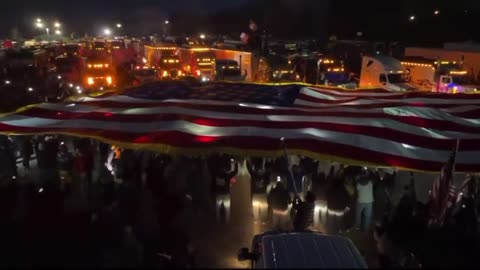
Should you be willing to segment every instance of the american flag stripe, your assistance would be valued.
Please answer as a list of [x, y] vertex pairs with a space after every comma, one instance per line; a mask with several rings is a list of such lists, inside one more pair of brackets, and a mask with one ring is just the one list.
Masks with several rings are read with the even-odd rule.
[[[365, 91], [355, 92], [312, 88], [298, 85], [298, 94], [291, 104], [265, 103], [243, 98], [245, 88], [236, 96], [217, 99], [211, 87], [206, 91], [202, 88], [196, 94], [199, 98], [186, 94], [182, 97], [166, 94], [161, 99], [149, 99], [127, 94], [99, 97], [81, 97], [64, 104], [41, 104], [23, 109], [15, 113], [0, 117], [0, 133], [58, 133], [92, 137], [135, 148], [155, 149], [167, 152], [203, 153], [221, 151], [244, 155], [256, 154], [278, 156], [282, 154], [282, 147], [279, 141], [280, 136], [287, 138], [290, 153], [343, 162], [347, 160], [350, 164], [388, 166], [429, 171], [439, 171], [450, 153], [452, 142], [457, 138], [463, 139], [457, 159], [457, 170], [478, 171], [480, 162], [477, 158], [480, 154], [480, 126], [476, 118], [464, 117], [460, 114], [480, 115], [476, 104], [480, 104], [480, 99], [470, 94], [469, 99], [445, 96], [435, 98], [422, 94], [409, 95], [382, 91], [370, 92]], [[376, 106], [391, 97], [406, 99], [414, 98], [416, 102], [423, 102], [424, 106], [412, 106], [388, 107]], [[305, 94], [313, 96], [321, 101], [314, 106], [305, 107], [300, 105]], [[339, 102], [334, 106], [326, 105], [320, 100], [337, 101], [345, 97], [353, 96], [356, 100], [345, 105]], [[369, 103], [378, 107], [367, 108], [354, 105]], [[286, 95], [287, 88], [278, 86], [278, 91]], [[267, 95], [275, 96], [277, 92], [272, 92], [276, 87], [272, 86]], [[449, 104], [448, 108], [435, 108], [439, 104]], [[320, 97], [314, 93], [322, 93]]]
[[[199, 110], [185, 110], [181, 108], [168, 108], [156, 109], [149, 114], [134, 112], [130, 114], [120, 112], [113, 109], [101, 112], [90, 110], [86, 114], [84, 106], [77, 112], [71, 109], [67, 111], [63, 110], [50, 110], [42, 108], [33, 108], [25, 112], [18, 114], [14, 123], [19, 123], [21, 115], [24, 119], [38, 118], [67, 121], [71, 119], [79, 119], [93, 121], [118, 122], [119, 127], [123, 124], [134, 123], [139, 126], [148, 126], [154, 122], [171, 122], [179, 120], [208, 127], [235, 128], [233, 127], [266, 128], [278, 130], [303, 129], [312, 129], [323, 130], [327, 132], [336, 132], [349, 133], [355, 128], [355, 134], [369, 136], [401, 143], [406, 148], [420, 147], [441, 150], [447, 148], [451, 145], [451, 140], [447, 137], [433, 131], [428, 131], [413, 129], [408, 125], [397, 123], [390, 129], [374, 126], [369, 126], [370, 120], [361, 118], [356, 121], [355, 126], [349, 125], [355, 119], [345, 118], [313, 117], [293, 116], [289, 117], [269, 116], [270, 120], [266, 121], [264, 115], [244, 114], [235, 114], [218, 113], [213, 117], [211, 113]], [[462, 143], [463, 147], [472, 150], [480, 150], [480, 139], [466, 139]], [[139, 127], [138, 131], [146, 132]], [[469, 136], [475, 137], [476, 133]]]

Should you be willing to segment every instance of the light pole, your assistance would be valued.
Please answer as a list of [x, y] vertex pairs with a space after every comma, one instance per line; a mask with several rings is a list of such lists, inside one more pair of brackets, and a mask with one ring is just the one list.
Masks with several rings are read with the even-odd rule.
[[49, 28], [47, 28], [49, 27], [45, 28], [47, 36], [49, 35]]
[[322, 61], [322, 59], [319, 59], [317, 62], [317, 68], [316, 81], [316, 85], [320, 84], [319, 83], [320, 69], [320, 68]]

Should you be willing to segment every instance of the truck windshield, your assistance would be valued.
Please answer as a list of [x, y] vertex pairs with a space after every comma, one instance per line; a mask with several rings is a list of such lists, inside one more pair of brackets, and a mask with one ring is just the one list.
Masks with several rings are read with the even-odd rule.
[[466, 77], [464, 76], [452, 76], [453, 83], [456, 84], [463, 85], [461, 84], [466, 84], [467, 82]]
[[69, 73], [73, 72], [73, 68], [71, 66], [65, 65], [63, 66], [59, 66], [57, 67], [57, 71], [60, 73]]
[[153, 69], [142, 69], [138, 70], [134, 73], [138, 76], [154, 76], [156, 75], [156, 71]]
[[100, 77], [109, 75], [110, 71], [107, 69], [88, 69], [86, 72], [87, 75], [90, 76], [95, 76]]
[[388, 82], [391, 83], [395, 84], [398, 83], [405, 83], [407, 82], [406, 77], [404, 74], [388, 74]]

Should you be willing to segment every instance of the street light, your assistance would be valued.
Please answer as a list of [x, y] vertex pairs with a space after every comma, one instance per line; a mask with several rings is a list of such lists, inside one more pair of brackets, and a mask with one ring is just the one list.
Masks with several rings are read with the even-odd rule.
[[61, 35], [61, 31], [60, 30], [56, 30], [55, 33], [57, 35]]
[[322, 61], [322, 59], [319, 59], [317, 62], [317, 68], [316, 81], [316, 85], [320, 84], [319, 83], [320, 69], [320, 68]]
[[116, 25], [117, 28], [121, 28], [122, 26], [123, 25], [119, 23], [117, 24]]
[[111, 35], [111, 30], [107, 28], [105, 29], [104, 30], [104, 34], [107, 36]]
[[44, 30], [46, 30], [47, 37], [49, 35], [49, 31], [50, 29], [48, 27]]
[[415, 19], [415, 16], [413, 15], [411, 16], [410, 16], [409, 20], [412, 21], [416, 20]]
[[42, 21], [42, 19], [38, 18], [36, 20], [37, 23], [41, 23]]
[[439, 15], [440, 11], [439, 10], [435, 10], [434, 13], [434, 15]]
[[60, 29], [61, 24], [59, 22], [55, 22], [54, 25], [54, 27], [58, 29], [59, 27]]
[[165, 24], [169, 24], [169, 20], [165, 20], [164, 24], [165, 22]]
[[205, 39], [206, 35], [205, 37], [205, 34], [200, 34], [200, 39]]
[[37, 22], [36, 25], [37, 28], [43, 29], [44, 26], [42, 22]]

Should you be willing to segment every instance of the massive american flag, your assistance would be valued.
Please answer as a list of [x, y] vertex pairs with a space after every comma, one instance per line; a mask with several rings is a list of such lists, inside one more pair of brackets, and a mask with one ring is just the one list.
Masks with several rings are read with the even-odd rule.
[[0, 133], [7, 134], [55, 133], [96, 138], [125, 147], [155, 150], [173, 154], [203, 155], [215, 152], [221, 152], [245, 156], [282, 156], [281, 137], [286, 137], [289, 153], [350, 164], [372, 166], [387, 166], [426, 171], [439, 171], [448, 159], [456, 139], [461, 139], [456, 166], [456, 171], [480, 171], [480, 98], [475, 95], [461, 94], [453, 95], [429, 93], [393, 93], [382, 90], [354, 91], [320, 88], [300, 84], [282, 85], [270, 85], [235, 83], [217, 83], [201, 84], [180, 82], [159, 82], [125, 90], [120, 94], [95, 97], [79, 97], [65, 103], [46, 103], [30, 106], [0, 117]]

